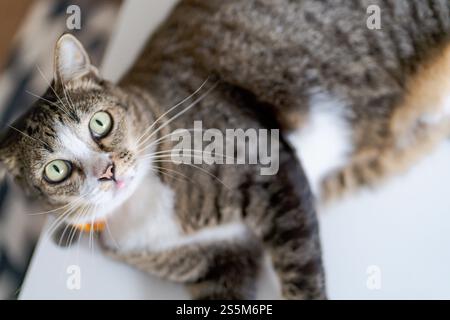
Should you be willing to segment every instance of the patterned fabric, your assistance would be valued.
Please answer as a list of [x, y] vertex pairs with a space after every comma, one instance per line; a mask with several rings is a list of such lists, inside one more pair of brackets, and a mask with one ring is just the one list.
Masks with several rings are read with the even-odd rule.
[[[23, 24], [15, 38], [14, 46], [4, 69], [0, 74], [0, 128], [2, 129], [25, 111], [48, 86], [48, 81], [52, 80], [53, 66], [53, 48], [56, 41], [63, 32], [70, 32], [76, 35], [83, 43], [90, 54], [93, 63], [98, 65], [103, 54], [117, 14], [120, 1], [95, 1], [79, 0], [75, 1], [47, 0], [35, 1], [24, 20]], [[0, 168], [0, 299], [12, 299], [17, 297], [34, 247], [45, 218], [43, 215], [35, 215], [25, 214], [33, 212], [33, 205], [12, 182], [5, 178], [4, 171]], [[80, 30], [67, 30], [66, 22], [72, 13], [67, 13], [67, 8], [71, 5], [78, 5], [80, 9], [81, 26]]]

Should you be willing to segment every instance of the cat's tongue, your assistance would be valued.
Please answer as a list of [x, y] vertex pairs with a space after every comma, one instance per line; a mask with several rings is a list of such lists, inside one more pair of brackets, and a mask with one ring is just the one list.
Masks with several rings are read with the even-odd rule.
[[117, 180], [116, 183], [117, 188], [120, 189], [124, 188], [125, 186], [125, 182], [122, 180]]

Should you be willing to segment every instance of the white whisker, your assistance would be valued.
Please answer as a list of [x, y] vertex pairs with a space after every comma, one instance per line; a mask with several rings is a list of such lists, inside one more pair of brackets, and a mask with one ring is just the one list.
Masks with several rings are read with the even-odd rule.
[[113, 243], [116, 248], [116, 249], [120, 249], [120, 247], [117, 242], [113, 236], [108, 223], [107, 218], [105, 221], [106, 229], [113, 242]]
[[[153, 167], [153, 168], [149, 169], [153, 171], [156, 173], [160, 173], [161, 175], [166, 176], [173, 179], [177, 181], [184, 182], [180, 177], [170, 174], [171, 173], [161, 171], [161, 169], [158, 169], [158, 167]], [[159, 168], [163, 168], [161, 167], [159, 167]]]
[[74, 211], [78, 208], [75, 206], [73, 207], [68, 209], [55, 219], [51, 225], [46, 231], [48, 236], [50, 237], [58, 228], [63, 222], [64, 224], [64, 219]]
[[[72, 234], [69, 234], [69, 239], [68, 237], [69, 245], [70, 246], [71, 246], [74, 238], [77, 233], [78, 228], [76, 227], [79, 225], [79, 221], [83, 218], [84, 218], [84, 208], [82, 208], [82, 209], [77, 215], [75, 219], [75, 223], [73, 225], [72, 232], [73, 230]], [[82, 233], [82, 230], [79, 232]]]
[[187, 97], [178, 103], [160, 116], [154, 121], [150, 127], [146, 129], [142, 135], [137, 139], [137, 143], [153, 128], [159, 120], [160, 120], [172, 111], [180, 106], [185, 102], [191, 98], [202, 89], [209, 79], [209, 76], [200, 86], [200, 87]]
[[37, 64], [36, 66], [39, 72], [42, 77], [46, 82], [49, 87], [50, 87], [52, 91], [60, 102], [62, 106], [64, 106], [65, 109], [68, 110], [64, 104], [62, 100], [56, 92], [54, 88], [52, 87], [50, 82], [49, 81], [45, 76], [41, 69]]
[[217, 85], [218, 84], [217, 82], [203, 94], [198, 98], [193, 101], [192, 103], [175, 115], [160, 126], [155, 130], [147, 137], [142, 141], [138, 143], [138, 147], [150, 139], [157, 133], [168, 125], [173, 121], [188, 111], [207, 96]]
[[41, 143], [49, 148], [51, 147], [48, 144], [41, 140], [37, 138], [32, 137], [27, 134], [24, 132], [10, 125], [8, 125], [8, 127], [20, 133], [26, 137], [27, 137], [33, 140]]
[[[231, 190], [223, 181], [213, 174], [202, 168], [196, 165], [187, 163], [181, 163], [181, 165], [187, 165], [196, 168], [201, 171], [205, 173], [215, 179], [219, 182], [226, 188], [229, 190]], [[157, 159], [159, 160], [152, 161], [156, 163], [157, 162], [168, 163], [166, 162], [174, 163], [170, 160], [161, 160]]]
[[[63, 213], [58, 216], [48, 229], [47, 233], [50, 237], [51, 235], [58, 227], [64, 220], [67, 216], [71, 214], [73, 211], [78, 209], [79, 207], [77, 204], [84, 199], [84, 197], [89, 193], [86, 193], [78, 197], [74, 200], [72, 201], [67, 205], [69, 206]], [[67, 206], [62, 206], [65, 207]]]
[[183, 151], [183, 153], [180, 157], [188, 156], [186, 157], [195, 156], [198, 158], [202, 158], [200, 157], [204, 155], [209, 159], [215, 160], [215, 156], [219, 156], [223, 159], [229, 159], [234, 161], [237, 159], [234, 157], [228, 156], [220, 153], [214, 152], [214, 154], [211, 152], [207, 152], [202, 150], [190, 149], [173, 149], [169, 150], [165, 150], [157, 152], [146, 154], [139, 157], [142, 159], [151, 159], [155, 158], [153, 156], [165, 155], [171, 157], [173, 156], [173, 152]]
[[71, 117], [67, 111], [65, 110], [60, 106], [54, 102], [51, 101], [38, 95], [31, 92], [27, 90], [25, 90], [25, 92], [31, 95], [52, 105], [56, 107], [66, 114], [67, 116]]
[[[170, 133], [165, 135], [150, 143], [146, 146], [139, 148], [138, 149], [138, 153], [153, 146], [158, 145], [164, 142], [164, 140], [176, 134], [180, 134], [177, 132], [172, 132]], [[186, 131], [191, 132], [203, 132], [206, 130], [202, 129], [185, 129]]]

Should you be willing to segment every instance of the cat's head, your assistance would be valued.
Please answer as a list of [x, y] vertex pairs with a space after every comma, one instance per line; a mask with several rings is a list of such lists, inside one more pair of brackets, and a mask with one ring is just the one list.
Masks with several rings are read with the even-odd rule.
[[97, 69], [91, 65], [88, 55], [81, 44], [74, 36], [66, 34], [59, 39], [55, 47], [54, 68], [54, 78], [52, 84], [45, 94], [31, 108], [27, 113], [9, 127], [0, 141], [0, 159], [7, 170], [27, 191], [40, 195], [45, 201], [55, 207], [64, 207], [58, 213], [65, 213], [67, 223], [83, 223], [91, 220], [93, 215], [99, 218], [109, 213], [131, 195], [148, 169], [146, 163], [139, 158], [140, 151], [138, 140], [144, 128], [148, 127], [151, 117], [148, 112], [142, 112], [143, 106], [118, 87], [101, 78]]

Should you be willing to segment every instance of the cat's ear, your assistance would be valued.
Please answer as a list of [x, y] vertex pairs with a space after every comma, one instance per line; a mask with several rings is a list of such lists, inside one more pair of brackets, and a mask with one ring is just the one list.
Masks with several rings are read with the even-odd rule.
[[70, 34], [63, 34], [58, 40], [55, 47], [54, 62], [54, 68], [56, 85], [64, 84], [68, 82], [87, 75], [91, 75], [96, 78], [98, 78], [98, 71], [91, 63], [88, 55], [82, 44], [78, 40], [76, 37]]

